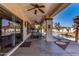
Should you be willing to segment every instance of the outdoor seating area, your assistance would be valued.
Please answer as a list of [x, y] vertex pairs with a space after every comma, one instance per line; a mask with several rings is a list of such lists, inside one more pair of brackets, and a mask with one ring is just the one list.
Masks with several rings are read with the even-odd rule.
[[37, 30], [34, 31], [34, 29], [31, 36], [33, 38], [37, 38], [38, 39], [42, 37], [42, 33]]
[[71, 56], [75, 55], [78, 56], [79, 54], [79, 8], [78, 10], [79, 4], [73, 3], [27, 3], [29, 4], [25, 3], [14, 3], [16, 4], [10, 3], [12, 4], [7, 3], [3, 3], [1, 4], [0, 5], [0, 18], [1, 16], [0, 21], [0, 56]]

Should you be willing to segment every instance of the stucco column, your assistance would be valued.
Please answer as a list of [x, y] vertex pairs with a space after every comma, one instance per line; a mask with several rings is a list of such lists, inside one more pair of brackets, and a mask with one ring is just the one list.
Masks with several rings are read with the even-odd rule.
[[52, 18], [46, 18], [47, 27], [46, 36], [46, 41], [53, 41], [52, 34], [52, 26], [53, 28]]
[[76, 31], [75, 42], [78, 42], [79, 38], [79, 33], [78, 26], [76, 26]]
[[76, 24], [76, 28], [75, 37], [75, 42], [79, 42], [79, 16], [76, 16], [74, 19], [74, 23]]

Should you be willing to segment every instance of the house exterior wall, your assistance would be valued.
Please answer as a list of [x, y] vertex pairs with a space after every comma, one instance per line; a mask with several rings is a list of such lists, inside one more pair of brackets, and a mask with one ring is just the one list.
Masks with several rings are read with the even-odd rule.
[[31, 33], [27, 33], [27, 29], [28, 31], [27, 26], [27, 25], [25, 27], [25, 22], [27, 24], [27, 22], [23, 21], [23, 38], [24, 42], [29, 36], [30, 38]]

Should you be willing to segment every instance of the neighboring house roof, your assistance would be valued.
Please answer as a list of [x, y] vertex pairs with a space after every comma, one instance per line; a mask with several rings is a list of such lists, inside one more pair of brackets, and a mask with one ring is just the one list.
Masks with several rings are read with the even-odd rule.
[[[64, 26], [60, 28], [65, 29], [70, 29], [74, 27], [64, 27]], [[53, 29], [56, 29], [54, 26]]]

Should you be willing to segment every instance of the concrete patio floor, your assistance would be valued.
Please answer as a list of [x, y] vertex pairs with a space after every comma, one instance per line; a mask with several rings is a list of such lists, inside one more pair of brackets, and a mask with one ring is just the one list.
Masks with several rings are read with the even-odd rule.
[[[30, 47], [20, 47], [10, 56], [79, 56], [79, 43], [74, 43], [76, 42], [71, 41], [67, 47], [66, 50], [64, 50], [58, 46], [53, 42], [46, 42], [43, 37], [43, 39], [32, 39], [30, 38], [25, 41], [27, 42], [28, 41], [32, 41], [32, 43]], [[53, 38], [54, 40], [56, 39], [54, 38]]]

